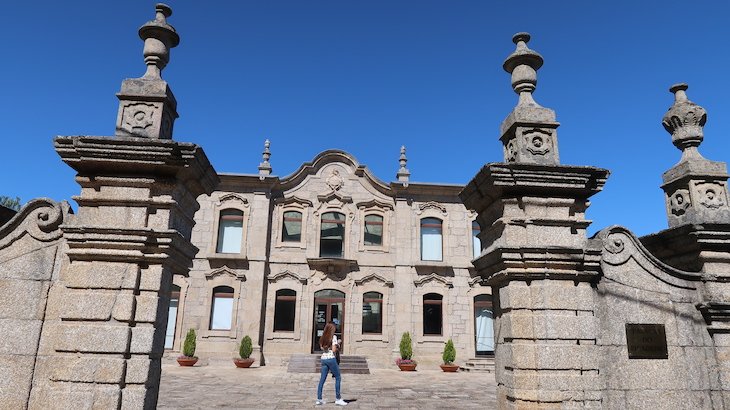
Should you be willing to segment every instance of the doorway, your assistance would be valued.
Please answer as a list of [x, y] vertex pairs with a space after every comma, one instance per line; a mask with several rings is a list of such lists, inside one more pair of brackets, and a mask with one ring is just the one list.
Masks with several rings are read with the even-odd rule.
[[340, 342], [340, 346], [343, 346], [343, 339], [342, 330], [344, 327], [344, 316], [345, 294], [346, 293], [331, 289], [327, 289], [316, 292], [314, 298], [313, 336], [312, 353], [316, 353], [321, 352], [319, 341], [326, 324], [331, 321], [335, 324], [336, 329], [335, 334]]

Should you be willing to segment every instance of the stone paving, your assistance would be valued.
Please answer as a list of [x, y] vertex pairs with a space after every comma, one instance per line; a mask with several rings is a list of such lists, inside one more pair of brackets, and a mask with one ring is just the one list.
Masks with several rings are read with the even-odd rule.
[[[287, 373], [286, 368], [270, 366], [236, 369], [231, 362], [230, 367], [222, 364], [189, 368], [179, 367], [175, 364], [163, 364], [158, 409], [207, 409], [212, 408], [269, 409], [340, 408], [334, 404], [334, 381], [330, 375], [324, 387], [325, 406], [314, 406], [319, 374]], [[378, 409], [437, 409], [441, 408], [464, 409], [496, 409], [495, 385], [494, 374], [469, 372], [445, 373], [438, 369], [420, 369], [415, 372], [402, 372], [396, 369], [371, 369], [371, 375], [343, 374], [342, 397], [350, 404], [345, 408]]]

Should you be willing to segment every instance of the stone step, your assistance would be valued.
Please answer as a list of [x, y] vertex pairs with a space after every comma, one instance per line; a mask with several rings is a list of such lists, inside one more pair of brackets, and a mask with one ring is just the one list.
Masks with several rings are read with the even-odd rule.
[[463, 366], [460, 367], [460, 370], [465, 371], [493, 373], [495, 373], [495, 363], [493, 357], [479, 357], [477, 358], [472, 358], [466, 361]]
[[[287, 371], [293, 373], [320, 373], [320, 354], [295, 354], [290, 357]], [[342, 373], [355, 374], [370, 374], [366, 356], [359, 356], [341, 355], [340, 370]]]

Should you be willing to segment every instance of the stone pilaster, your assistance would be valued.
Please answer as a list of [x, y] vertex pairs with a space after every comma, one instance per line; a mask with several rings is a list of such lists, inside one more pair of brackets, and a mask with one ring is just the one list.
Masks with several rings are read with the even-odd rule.
[[[49, 294], [48, 308], [30, 402], [30, 408], [156, 408], [172, 277], [176, 274], [186, 275], [198, 250], [189, 242], [199, 195], [212, 192], [219, 180], [201, 148], [194, 144], [174, 142], [157, 130], [157, 134], [109, 137], [57, 137], [54, 146], [63, 160], [77, 172], [76, 180], [81, 186], [81, 193], [75, 199], [78, 204], [78, 215], [73, 221], [60, 227], [67, 245], [67, 260], [61, 271], [59, 280]], [[155, 87], [142, 87], [133, 103], [146, 101], [146, 92], [154, 96], [158, 90], [168, 86], [159, 77], [159, 72], [167, 61], [167, 49], [161, 50], [158, 46], [167, 42], [152, 37], [161, 35], [142, 30], [149, 26], [158, 29], [167, 25], [164, 19], [171, 12], [167, 6], [157, 4], [157, 20], [146, 24], [139, 32], [145, 40], [145, 60], [154, 65], [153, 75], [140, 79]], [[159, 43], [148, 53], [147, 44], [151, 38]]]
[[481, 227], [480, 240], [486, 247], [474, 263], [478, 273], [492, 286], [495, 303], [496, 372], [500, 408], [549, 408], [565, 406], [600, 407], [602, 382], [599, 370], [596, 343], [598, 333], [591, 282], [596, 281], [600, 270], [601, 244], [586, 238], [588, 198], [602, 189], [609, 172], [599, 168], [558, 165], [555, 112], [537, 104], [531, 96], [537, 82], [536, 71], [542, 64], [542, 56], [527, 48], [528, 34], [520, 33], [513, 37], [518, 49], [505, 61], [505, 69], [512, 74], [512, 85], [519, 98], [518, 104], [502, 125], [502, 140], [506, 162], [486, 164], [459, 195], [467, 209], [475, 209]]

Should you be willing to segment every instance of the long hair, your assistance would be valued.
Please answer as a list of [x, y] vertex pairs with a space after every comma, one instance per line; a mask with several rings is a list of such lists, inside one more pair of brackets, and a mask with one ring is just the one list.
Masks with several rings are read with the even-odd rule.
[[333, 335], [336, 329], [335, 325], [331, 322], [326, 324], [322, 335], [320, 338], [319, 343], [322, 350], [331, 350], [332, 345], [332, 341]]

